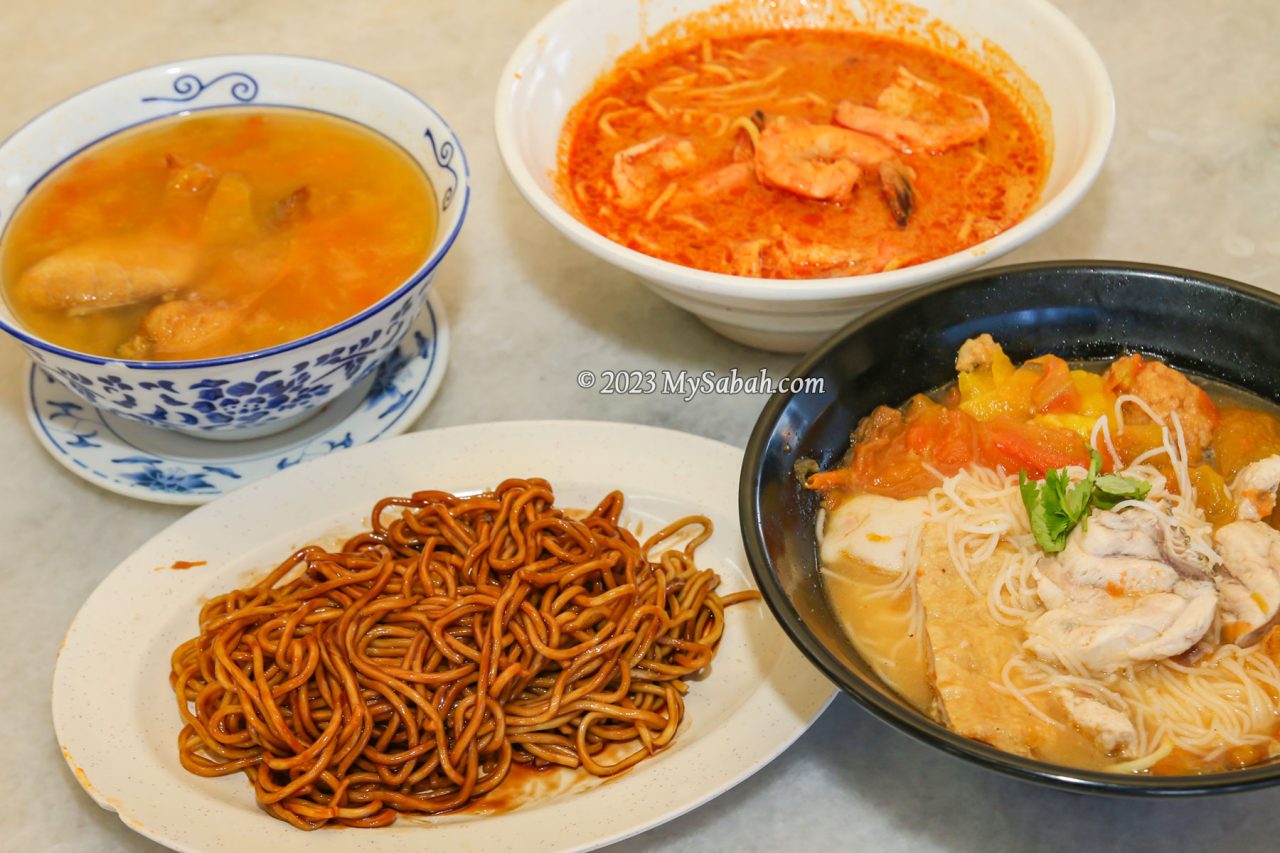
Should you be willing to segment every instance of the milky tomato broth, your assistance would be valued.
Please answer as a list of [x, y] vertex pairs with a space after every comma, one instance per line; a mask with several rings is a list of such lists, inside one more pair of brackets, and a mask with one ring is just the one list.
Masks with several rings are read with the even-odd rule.
[[[1037, 534], [1026, 492], [1005, 476], [1020, 473], [1033, 482], [1065, 467], [1088, 468], [1096, 444], [1101, 468], [1167, 491], [1143, 511], [1122, 507], [1114, 512], [1164, 516], [1188, 554], [1193, 534], [1217, 548], [1208, 570], [1221, 591], [1246, 575], [1266, 590], [1272, 573], [1242, 554], [1240, 535], [1269, 547], [1275, 536], [1247, 526], [1264, 523], [1280, 530], [1280, 512], [1264, 478], [1257, 490], [1238, 488], [1242, 469], [1280, 454], [1280, 409], [1270, 402], [1211, 380], [1194, 379], [1141, 354], [1076, 367], [1050, 354], [1016, 365], [985, 335], [961, 347], [955, 384], [913, 397], [902, 407], [879, 406], [858, 423], [842, 466], [807, 477], [807, 486], [823, 491], [823, 581], [835, 612], [851, 641], [878, 675], [907, 701], [959, 733], [1007, 751], [1068, 766], [1109, 772], [1179, 775], [1240, 769], [1280, 752], [1280, 696], [1274, 674], [1280, 666], [1280, 629], [1264, 621], [1260, 638], [1240, 641], [1252, 628], [1226, 604], [1194, 640], [1199, 651], [1133, 659], [1113, 671], [1091, 671], [1067, 641], [1056, 646], [1072, 669], [1043, 657], [1030, 646], [1051, 613], [1072, 612], [1090, 650], [1094, 631], [1135, 646], [1143, 635], [1120, 633], [1152, 600], [1147, 586], [1159, 570], [1132, 549], [1144, 534], [1136, 532], [1100, 560], [1077, 538], [1068, 573], [1063, 572], [1066, 530], [1057, 552], [1042, 547], [1048, 524]], [[1119, 740], [1109, 744], [1087, 717], [1074, 714], [1061, 697], [1090, 685], [1110, 692], [1111, 710], [1149, 737], [1145, 748], [1126, 753]], [[921, 516], [915, 538], [903, 542], [901, 574], [870, 560], [888, 553], [862, 543], [893, 543], [895, 513], [920, 512], [906, 503], [923, 499], [935, 516]], [[1171, 739], [1169, 720], [1194, 733], [1203, 728], [1214, 741], [1203, 746]], [[1186, 485], [1195, 491], [1195, 503], [1180, 518], [1166, 508]], [[1268, 599], [1255, 589], [1249, 599], [1262, 609]], [[1046, 581], [1063, 602], [1040, 592]], [[1247, 501], [1260, 520], [1241, 513]], [[1090, 530], [1087, 515], [1076, 530]], [[1093, 515], [1100, 530], [1109, 522]]]

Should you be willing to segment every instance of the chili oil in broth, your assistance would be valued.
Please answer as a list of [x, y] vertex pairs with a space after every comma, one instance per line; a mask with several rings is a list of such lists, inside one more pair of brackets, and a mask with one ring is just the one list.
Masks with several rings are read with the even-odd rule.
[[[802, 278], [879, 272], [938, 258], [987, 240], [1024, 218], [1034, 207], [1048, 171], [1050, 154], [1029, 109], [989, 77], [939, 50], [871, 32], [825, 30], [786, 30], [685, 41], [627, 61], [605, 74], [571, 113], [561, 145], [560, 189], [579, 217], [594, 230], [627, 247], [664, 260], [703, 270], [778, 278]], [[752, 144], [740, 120], [761, 124], [787, 116], [827, 126], [841, 101], [870, 105], [897, 79], [901, 69], [954, 95], [980, 99], [990, 116], [989, 130], [980, 140], [936, 153], [917, 151], [896, 156], [913, 173], [914, 203], [906, 225], [898, 224], [872, 169], [867, 167], [848, 201], [815, 200], [750, 179], [712, 193], [703, 193], [704, 181], [715, 183], [717, 170], [751, 160]], [[690, 141], [697, 161], [674, 174], [655, 177], [638, 203], [622, 204], [613, 174], [618, 153], [658, 138]], [[745, 269], [734, 247], [772, 240], [780, 248], [764, 257], [758, 269]]]

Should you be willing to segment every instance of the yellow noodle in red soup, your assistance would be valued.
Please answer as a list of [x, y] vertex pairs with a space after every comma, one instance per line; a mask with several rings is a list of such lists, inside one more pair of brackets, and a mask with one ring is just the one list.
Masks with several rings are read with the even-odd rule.
[[572, 111], [563, 134], [559, 180], [562, 194], [585, 224], [620, 244], [658, 258], [702, 270], [765, 278], [812, 278], [880, 272], [935, 259], [988, 240], [1027, 216], [1038, 199], [1049, 165], [1049, 152], [1028, 107], [989, 77], [939, 50], [877, 33], [799, 29], [678, 41], [651, 52], [624, 57]]

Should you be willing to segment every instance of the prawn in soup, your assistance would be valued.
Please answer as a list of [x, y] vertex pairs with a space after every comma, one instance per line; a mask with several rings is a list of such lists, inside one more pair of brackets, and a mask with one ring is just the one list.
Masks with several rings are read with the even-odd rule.
[[850, 639], [880, 676], [909, 702], [958, 733], [1018, 755], [1075, 767], [1116, 772], [1178, 775], [1240, 768], [1280, 755], [1280, 514], [1275, 511], [1280, 475], [1280, 409], [1233, 389], [1195, 380], [1158, 361], [1135, 354], [1084, 369], [1047, 354], [1016, 367], [990, 335], [980, 335], [959, 349], [956, 382], [938, 395], [918, 395], [901, 408], [880, 407], [859, 424], [842, 467], [810, 476], [806, 484], [825, 493], [819, 532], [824, 585]]
[[409, 279], [430, 254], [436, 231], [436, 198], [425, 174], [407, 153], [375, 132], [347, 120], [304, 110], [231, 108], [164, 119], [107, 139], [77, 154], [37, 185], [15, 214], [0, 245], [0, 265], [5, 297], [20, 323], [40, 337], [69, 349], [102, 356], [148, 360], [198, 359], [248, 352], [281, 344], [327, 328], [366, 309]]
[[708, 271], [767, 278], [807, 278], [881, 272], [942, 257], [993, 237], [1025, 217], [1037, 201], [1051, 157], [1029, 107], [984, 74], [939, 51], [876, 33], [827, 30], [789, 30], [693, 40], [621, 60], [571, 112], [561, 143], [560, 191], [585, 224], [616, 242], [658, 258]]

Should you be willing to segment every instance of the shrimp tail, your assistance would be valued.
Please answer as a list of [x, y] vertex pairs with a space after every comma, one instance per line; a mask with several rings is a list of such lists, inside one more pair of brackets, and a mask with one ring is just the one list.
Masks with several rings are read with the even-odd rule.
[[894, 160], [885, 160], [879, 164], [879, 172], [883, 194], [893, 216], [899, 227], [905, 228], [908, 223], [915, 204], [915, 193], [912, 182], [914, 174], [910, 168]]

